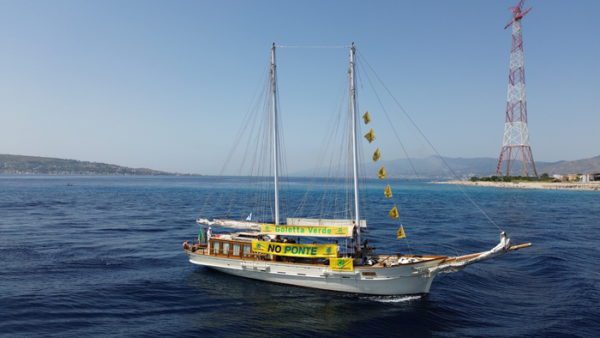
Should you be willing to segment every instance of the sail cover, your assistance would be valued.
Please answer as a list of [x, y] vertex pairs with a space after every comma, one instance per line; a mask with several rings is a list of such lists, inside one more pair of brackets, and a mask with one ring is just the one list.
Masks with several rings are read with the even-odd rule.
[[[323, 219], [301, 218], [287, 218], [287, 225], [292, 225], [315, 226], [355, 226], [354, 221], [349, 219]], [[360, 220], [360, 227], [363, 228], [367, 227], [366, 220]]]
[[[215, 219], [211, 220], [204, 218], [197, 218], [196, 223], [211, 226], [217, 226], [234, 229], [262, 231], [269, 233], [287, 235], [303, 235], [297, 232], [293, 233], [296, 230], [303, 230], [309, 232], [304, 236], [321, 237], [352, 237], [353, 228], [354, 224], [353, 220], [345, 219], [320, 219], [298, 218], [287, 218], [287, 225], [281, 225], [283, 233], [276, 233], [275, 229], [272, 231], [264, 231], [268, 227], [274, 227], [274, 224], [267, 224], [247, 221], [243, 221], [222, 219]], [[366, 227], [366, 220], [360, 220], [360, 227]]]
[[219, 226], [229, 228], [247, 230], [260, 230], [260, 224], [255, 222], [243, 221], [230, 220], [222, 219], [213, 219], [212, 221], [203, 218], [200, 218], [196, 221], [198, 224], [202, 224], [210, 226]]
[[500, 241], [495, 247], [487, 251], [476, 254], [473, 254], [450, 258], [447, 259], [437, 266], [431, 267], [427, 269], [427, 274], [432, 275], [438, 273], [444, 273], [455, 272], [467, 266], [476, 262], [486, 260], [506, 253], [511, 250], [510, 239], [506, 233], [503, 230], [500, 235]]

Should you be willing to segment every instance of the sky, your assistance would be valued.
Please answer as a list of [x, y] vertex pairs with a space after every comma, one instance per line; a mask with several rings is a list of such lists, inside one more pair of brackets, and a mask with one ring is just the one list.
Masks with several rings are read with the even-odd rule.
[[[453, 157], [497, 157], [502, 144], [511, 31], [503, 29], [510, 17], [509, 7], [517, 0], [503, 1], [140, 1], [0, 1], [0, 153], [67, 158], [186, 173], [213, 174], [220, 172], [234, 139], [263, 82], [272, 41], [282, 45], [346, 45], [355, 41], [361, 60], [367, 61], [441, 154]], [[599, 1], [528, 0], [527, 5], [533, 8], [523, 21], [530, 141], [536, 161], [572, 160], [600, 155], [600, 40]], [[331, 127], [328, 123], [339, 105], [341, 94], [347, 87], [348, 50], [331, 48], [323, 49], [280, 48], [277, 55], [282, 128], [285, 138], [287, 166], [292, 173], [316, 166], [314, 155]], [[381, 116], [381, 110], [363, 79], [359, 84], [359, 111], [371, 110], [381, 147], [388, 159], [404, 157], [396, 140]], [[385, 106], [412, 158], [432, 155], [432, 151], [389, 98]]]

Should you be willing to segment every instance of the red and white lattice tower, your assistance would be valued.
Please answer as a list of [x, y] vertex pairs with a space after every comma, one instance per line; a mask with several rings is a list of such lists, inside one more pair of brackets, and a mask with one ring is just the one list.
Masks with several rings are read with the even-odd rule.
[[503, 175], [510, 176], [511, 170], [518, 160], [521, 164], [520, 176], [528, 176], [532, 174], [537, 177], [537, 173], [529, 141], [527, 121], [527, 107], [525, 89], [524, 55], [521, 22], [522, 18], [532, 9], [523, 10], [524, 0], [521, 0], [516, 6], [511, 8], [513, 14], [511, 20], [505, 27], [505, 30], [512, 25], [512, 46], [510, 56], [509, 82], [508, 87], [505, 124], [504, 130], [503, 143], [498, 162], [496, 171], [497, 175]]

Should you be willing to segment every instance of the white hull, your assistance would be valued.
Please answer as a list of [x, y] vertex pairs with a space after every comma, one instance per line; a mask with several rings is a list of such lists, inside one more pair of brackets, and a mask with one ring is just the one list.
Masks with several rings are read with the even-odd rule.
[[392, 267], [356, 267], [353, 272], [343, 272], [333, 271], [326, 265], [294, 264], [259, 260], [218, 257], [188, 252], [189, 259], [191, 263], [212, 268], [225, 273], [248, 278], [277, 283], [335, 291], [360, 294], [381, 295], [391, 295], [424, 294], [429, 292], [435, 274], [423, 273], [424, 269], [438, 265], [440, 260], [429, 261], [412, 264], [400, 265]]

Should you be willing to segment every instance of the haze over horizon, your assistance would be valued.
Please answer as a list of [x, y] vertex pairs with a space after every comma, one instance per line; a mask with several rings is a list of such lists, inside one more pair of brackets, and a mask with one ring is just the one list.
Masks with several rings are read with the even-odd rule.
[[[59, 1], [53, 2], [25, 1], [0, 3], [0, 153], [75, 159], [174, 172], [208, 174], [219, 173], [245, 115], [251, 107], [266, 70], [271, 43], [311, 45], [347, 45], [354, 40], [362, 57], [371, 65], [444, 157], [497, 157], [502, 142], [511, 32], [503, 29], [510, 17], [509, 9], [517, 0], [492, 2], [364, 2], [190, 1], [171, 2], [155, 1]], [[538, 161], [576, 160], [598, 155], [597, 127], [600, 123], [600, 66], [600, 25], [595, 16], [600, 10], [600, 1], [526, 1], [533, 9], [523, 22], [530, 138], [534, 157]], [[313, 154], [319, 151], [346, 86], [347, 49], [289, 49], [278, 49], [280, 103], [289, 172], [318, 167]], [[364, 78], [359, 83], [359, 110], [371, 110], [379, 144], [387, 159], [404, 158]], [[385, 104], [412, 157], [424, 157], [433, 153], [393, 104]]]

